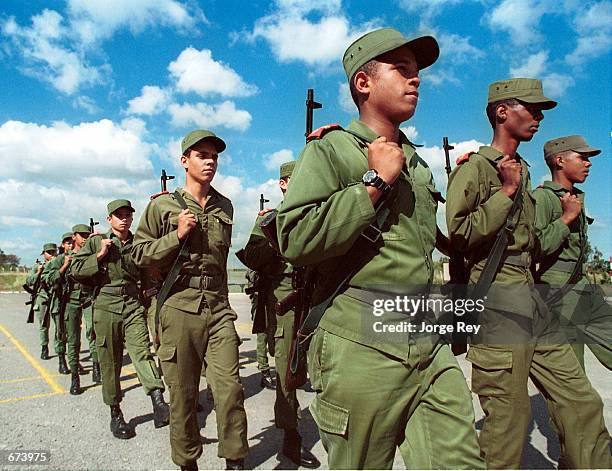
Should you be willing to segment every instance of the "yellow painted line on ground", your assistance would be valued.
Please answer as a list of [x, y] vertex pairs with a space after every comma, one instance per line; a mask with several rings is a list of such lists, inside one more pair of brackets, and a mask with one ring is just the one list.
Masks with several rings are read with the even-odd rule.
[[[0, 380], [0, 384], [16, 383], [23, 382], [34, 381], [38, 380], [42, 380], [44, 379], [40, 376], [33, 376], [29, 377], [25, 377], [7, 380]], [[58, 377], [63, 375], [57, 374], [53, 375], [49, 375], [53, 377]]]
[[63, 389], [62, 391], [46, 393], [37, 394], [28, 396], [12, 398], [0, 400], [0, 404], [4, 404], [18, 401], [34, 399], [48, 397], [57, 395], [61, 394], [65, 394], [64, 393]]
[[58, 393], [59, 394], [65, 392], [62, 388], [44, 368], [35, 360], [21, 343], [2, 325], [0, 325], [0, 330], [15, 346], [26, 359], [32, 366], [33, 368], [37, 370], [46, 383], [50, 386], [54, 393]]

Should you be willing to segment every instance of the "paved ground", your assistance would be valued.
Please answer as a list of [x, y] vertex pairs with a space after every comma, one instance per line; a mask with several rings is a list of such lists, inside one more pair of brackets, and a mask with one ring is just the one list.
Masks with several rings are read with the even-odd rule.
[[[57, 357], [45, 362], [39, 359], [38, 333], [34, 325], [26, 325], [25, 294], [0, 294], [0, 461], [0, 469], [17, 469], [8, 464], [1, 450], [50, 450], [49, 466], [37, 466], [30, 469], [120, 470], [161, 469], [176, 469], [171, 460], [167, 428], [155, 429], [153, 425], [150, 400], [145, 396], [127, 356], [122, 373], [122, 384], [125, 396], [122, 406], [125, 416], [136, 428], [137, 435], [133, 440], [121, 441], [113, 438], [109, 430], [110, 412], [102, 401], [100, 387], [91, 385], [91, 373], [81, 379], [87, 391], [76, 397], [68, 395], [69, 376], [57, 374]], [[261, 390], [255, 362], [255, 342], [250, 330], [248, 297], [242, 294], [231, 294], [231, 303], [239, 314], [237, 329], [243, 341], [241, 348], [241, 377], [245, 387], [249, 432], [250, 455], [246, 463], [249, 468], [270, 469], [296, 469], [292, 463], [276, 454], [282, 437], [273, 424], [274, 391]], [[526, 447], [524, 468], [553, 469], [559, 452], [558, 442], [549, 424], [543, 400], [532, 387], [531, 398], [534, 419], [530, 427], [530, 440]], [[216, 424], [212, 404], [208, 402], [202, 384], [201, 401], [205, 410], [199, 415], [204, 453], [198, 463], [201, 469], [223, 469], [224, 463], [217, 455]], [[604, 399], [606, 422], [612, 425], [612, 381], [609, 373], [588, 352], [587, 369], [592, 382]], [[303, 410], [302, 432], [306, 445], [326, 464], [325, 453], [307, 408], [313, 393], [301, 389], [298, 393]], [[474, 401], [479, 427], [482, 421], [482, 412], [476, 400]], [[469, 369], [463, 357], [459, 362], [467, 375]], [[394, 468], [404, 468], [403, 463], [397, 455]], [[83, 363], [90, 372], [90, 361]], [[83, 350], [82, 358], [89, 354]]]

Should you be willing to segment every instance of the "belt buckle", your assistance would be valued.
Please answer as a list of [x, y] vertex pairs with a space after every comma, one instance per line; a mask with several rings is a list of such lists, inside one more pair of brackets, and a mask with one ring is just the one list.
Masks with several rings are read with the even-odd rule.
[[212, 277], [208, 276], [209, 275], [205, 275], [201, 277], [200, 278], [200, 289], [203, 290], [208, 290], [209, 286], [211, 285]]
[[[372, 224], [370, 224], [362, 233], [361, 235], [367, 240], [373, 243], [376, 243], [380, 237], [382, 230], [376, 226]], [[367, 234], [370, 230], [374, 231], [374, 235]]]

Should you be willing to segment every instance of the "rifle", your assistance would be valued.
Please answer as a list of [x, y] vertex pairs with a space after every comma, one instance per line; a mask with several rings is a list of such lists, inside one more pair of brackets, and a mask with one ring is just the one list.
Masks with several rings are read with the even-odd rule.
[[[449, 269], [451, 289], [451, 296], [453, 300], [458, 299], [465, 298], [467, 293], [467, 286], [468, 278], [465, 266], [465, 261], [463, 255], [458, 251], [454, 249], [449, 242]], [[451, 348], [455, 356], [467, 352], [467, 335], [463, 333], [458, 333], [456, 324], [458, 319], [454, 314], [453, 318], [454, 330]], [[454, 149], [454, 146], [450, 145], [448, 141], [448, 137], [443, 137], [443, 147], [445, 154], [445, 158], [446, 164], [445, 169], [447, 176], [448, 180], [452, 171], [449, 151]]]
[[[299, 335], [299, 331], [310, 309], [312, 288], [306, 267], [293, 267], [292, 278], [292, 285], [293, 291], [286, 297], [278, 302], [275, 307], [276, 315], [282, 315], [294, 308], [295, 316], [292, 333], [288, 367], [285, 378], [285, 386], [287, 390], [293, 391], [307, 382], [306, 349]], [[322, 104], [314, 101], [314, 89], [308, 89], [306, 104], [306, 129], [305, 134], [306, 138], [313, 132], [313, 110], [322, 108]], [[274, 227], [274, 236], [276, 236], [276, 220], [268, 217], [261, 224], [262, 229], [267, 238], [271, 230], [272, 222]]]
[[175, 176], [171, 175], [167, 175], [165, 169], [162, 169], [161, 174], [160, 181], [161, 179], [161, 191], [163, 192], [167, 192], [167, 181], [171, 180], [175, 178]]
[[95, 225], [97, 225], [100, 223], [93, 220], [95, 219], [91, 218], [89, 220], [89, 225], [90, 231], [93, 235], [95, 229]]
[[260, 193], [260, 201], [259, 199], [260, 207], [260, 211], [263, 211], [264, 209], [265, 203], [269, 202], [270, 200], [264, 198], [263, 192], [261, 195]]
[[[30, 307], [26, 323], [34, 323], [35, 308], [35, 304], [37, 295], [40, 288], [42, 273], [42, 269], [41, 272], [38, 274], [33, 286], [34, 287], [30, 287], [27, 283], [22, 285], [23, 289], [30, 295], [30, 300], [26, 301], [25, 305]], [[36, 258], [35, 264], [40, 266], [40, 261]]]

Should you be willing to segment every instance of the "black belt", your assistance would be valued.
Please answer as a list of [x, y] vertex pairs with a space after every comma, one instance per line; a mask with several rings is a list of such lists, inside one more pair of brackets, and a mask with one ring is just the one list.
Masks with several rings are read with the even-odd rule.
[[114, 287], [110, 286], [104, 286], [100, 289], [100, 293], [117, 296], [129, 296], [138, 297], [139, 293], [139, 287], [135, 284], [128, 284], [126, 285], [118, 286]]
[[194, 276], [192, 275], [180, 275], [176, 281], [176, 284], [184, 288], [192, 288], [202, 290], [213, 290], [221, 286], [222, 281], [223, 277], [220, 275], [216, 276], [206, 275], [199, 276], [199, 275]]

